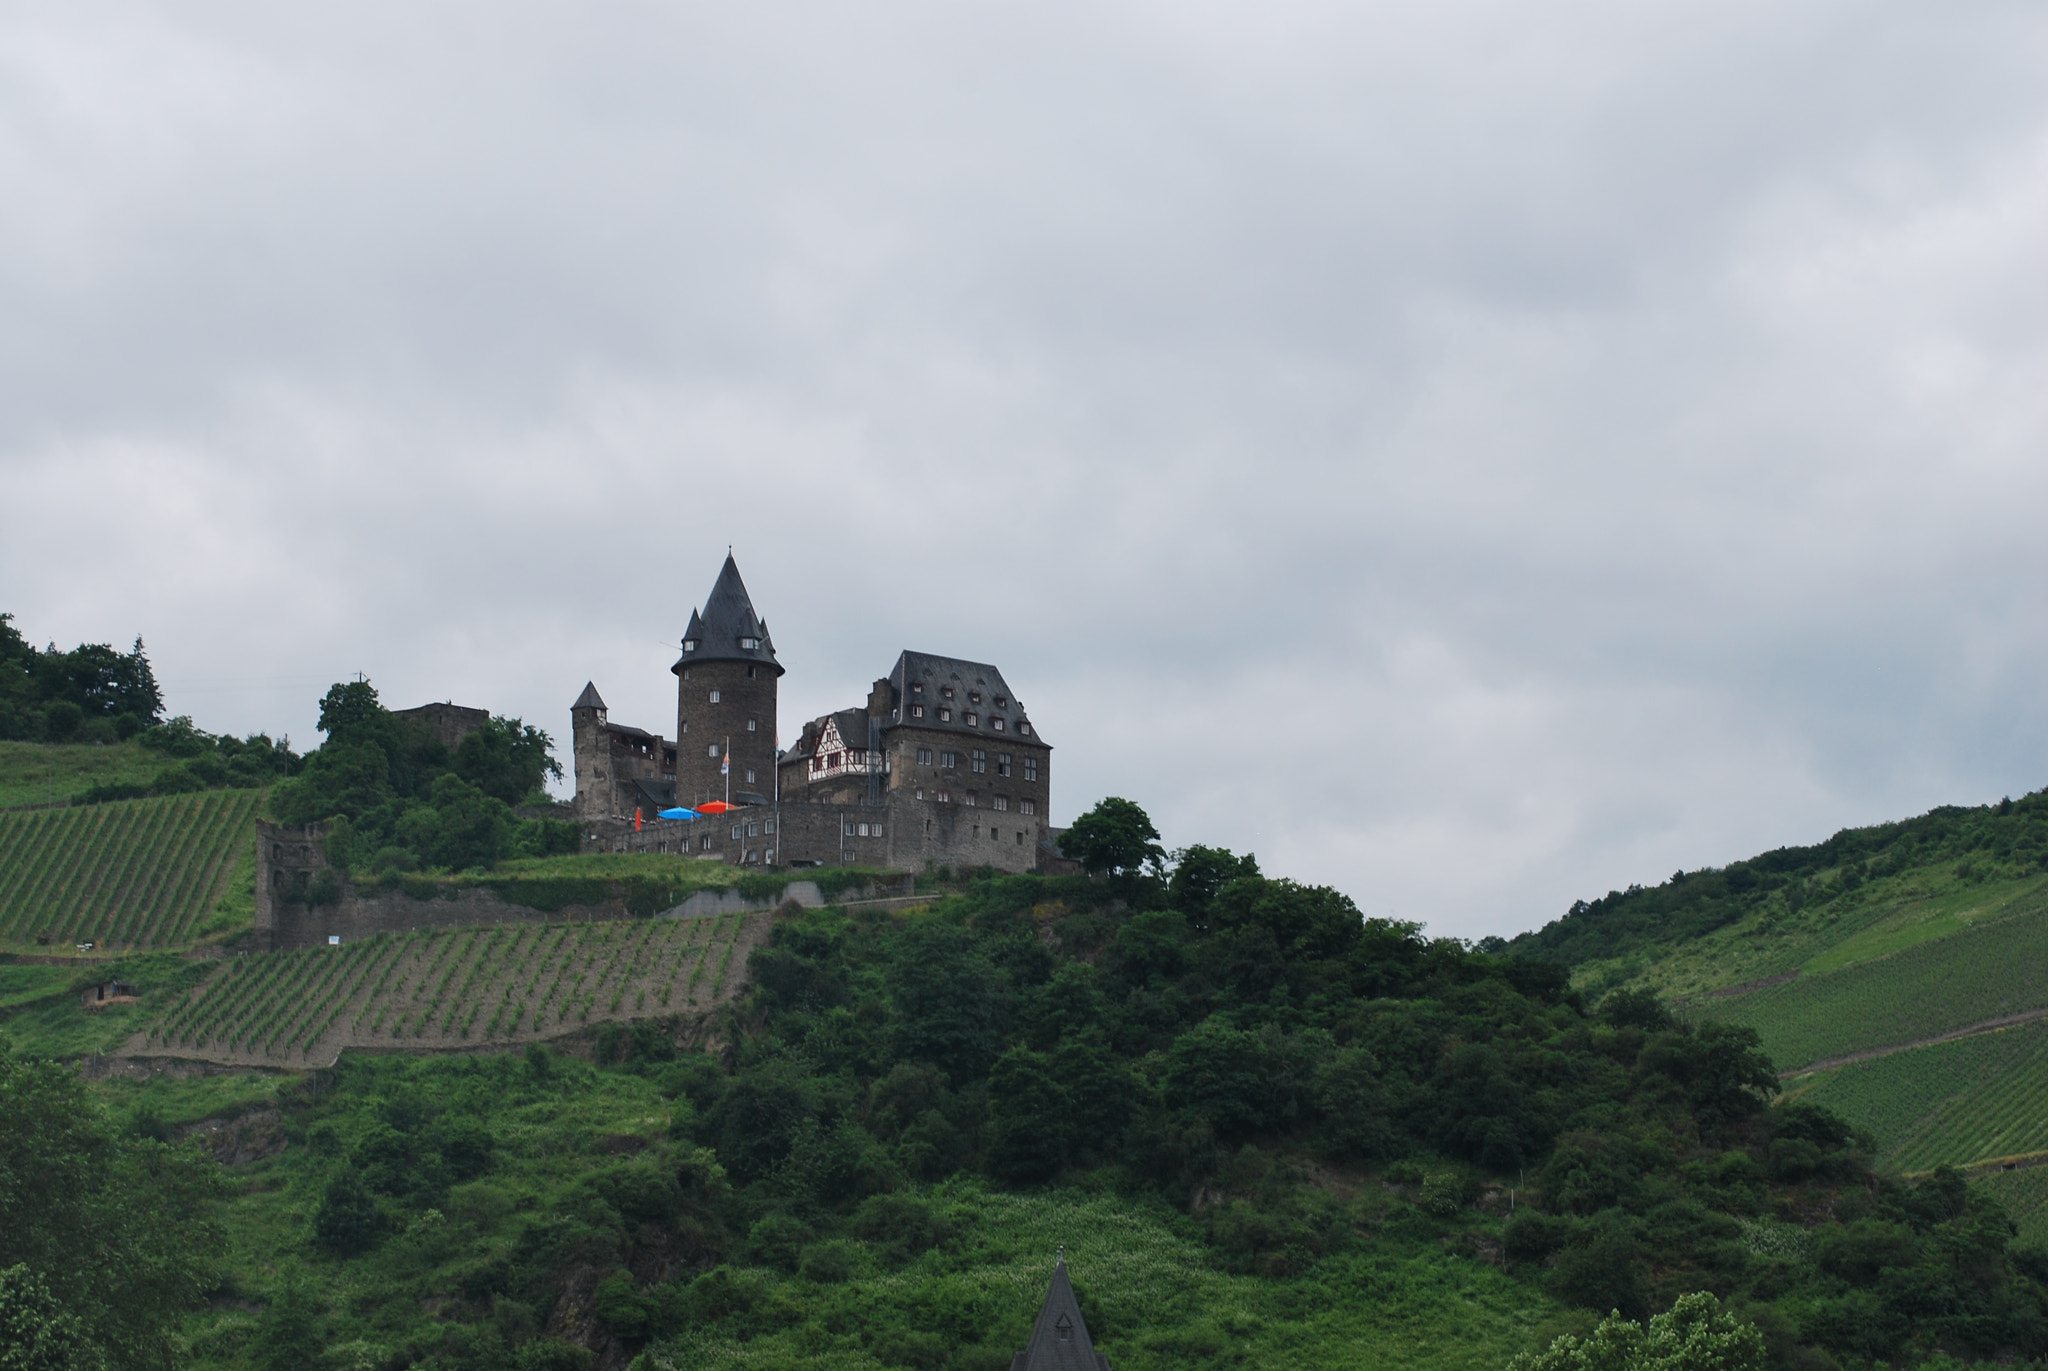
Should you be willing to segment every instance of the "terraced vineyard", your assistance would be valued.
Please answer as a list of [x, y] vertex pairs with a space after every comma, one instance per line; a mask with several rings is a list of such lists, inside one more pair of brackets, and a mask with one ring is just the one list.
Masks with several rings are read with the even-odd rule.
[[253, 821], [261, 790], [209, 792], [52, 810], [0, 812], [0, 945], [31, 945], [44, 936], [57, 946], [83, 941], [123, 947], [165, 947], [187, 940], [222, 894], [236, 861], [252, 851]]
[[1862, 1050], [1908, 1043], [2006, 1015], [2048, 1006], [2048, 914], [2032, 910], [1991, 921], [1870, 961], [1859, 962], [1825, 975], [1807, 976], [1735, 998], [1709, 1002], [1698, 1011], [1713, 1018], [1755, 1026], [1772, 1058], [1785, 1070]]
[[128, 1045], [127, 1052], [191, 1056], [244, 1064], [325, 1065], [347, 1047], [437, 1049], [528, 1041], [558, 1035], [597, 1022], [702, 1010], [730, 996], [743, 976], [746, 955], [765, 933], [768, 915], [735, 913], [707, 917], [441, 930], [373, 937], [352, 944], [234, 959]]
[[2036, 1166], [2024, 1169], [1973, 1178], [1997, 1197], [2018, 1227], [2020, 1240], [2037, 1242], [2048, 1238], [2048, 1167]]
[[1909, 1170], [1925, 1170], [1944, 1163], [1959, 1165], [2048, 1149], [2048, 1021], [1913, 1049], [1841, 1068], [1795, 1093], [1831, 1108], [1872, 1133], [1880, 1148], [1880, 1161]]

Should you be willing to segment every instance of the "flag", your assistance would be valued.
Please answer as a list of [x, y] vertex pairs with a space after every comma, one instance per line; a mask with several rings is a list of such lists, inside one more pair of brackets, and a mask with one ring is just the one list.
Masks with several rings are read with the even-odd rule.
[[722, 755], [721, 766], [721, 775], [730, 775], [730, 755], [728, 750]]
[[635, 832], [641, 831], [642, 827], [642, 810], [636, 807], [635, 822]]

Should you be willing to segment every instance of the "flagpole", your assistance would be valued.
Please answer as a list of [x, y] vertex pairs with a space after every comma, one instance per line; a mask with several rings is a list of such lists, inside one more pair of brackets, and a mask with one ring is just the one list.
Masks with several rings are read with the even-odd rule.
[[727, 735], [725, 741], [725, 750], [722, 762], [722, 770], [724, 774], [725, 790], [725, 802], [730, 805], [731, 797], [730, 735]]

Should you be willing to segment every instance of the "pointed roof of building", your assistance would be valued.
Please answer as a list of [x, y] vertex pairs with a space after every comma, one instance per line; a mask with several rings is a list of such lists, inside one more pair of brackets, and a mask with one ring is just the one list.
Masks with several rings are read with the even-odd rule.
[[1027, 1347], [1014, 1356], [1010, 1371], [1110, 1371], [1108, 1358], [1094, 1349], [1066, 1269], [1062, 1252], [1057, 1258], [1052, 1280]]
[[679, 673], [686, 665], [706, 661], [742, 661], [768, 666], [778, 677], [784, 670], [776, 660], [773, 645], [764, 620], [757, 615], [730, 551], [701, 612], [693, 610], [682, 640], [683, 652], [671, 670]]
[[594, 682], [588, 682], [572, 706], [572, 710], [591, 709], [606, 710], [607, 706], [595, 689]]

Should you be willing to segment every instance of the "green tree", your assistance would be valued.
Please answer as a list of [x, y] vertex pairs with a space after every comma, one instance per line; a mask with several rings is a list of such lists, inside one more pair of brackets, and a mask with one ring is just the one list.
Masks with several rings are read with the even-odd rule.
[[382, 1222], [375, 1200], [356, 1172], [351, 1169], [339, 1172], [328, 1184], [315, 1214], [313, 1235], [322, 1246], [340, 1255], [349, 1255], [366, 1250], [377, 1241]]
[[[24, 1265], [57, 1308], [76, 1318], [90, 1344], [122, 1368], [169, 1368], [177, 1362], [176, 1323], [212, 1283], [226, 1243], [211, 1210], [220, 1193], [219, 1169], [190, 1143], [176, 1147], [122, 1133], [72, 1068], [53, 1062], [28, 1060], [0, 1047], [0, 1270]], [[32, 1318], [41, 1296], [12, 1281], [9, 1306]]]
[[0, 1271], [0, 1371], [103, 1371], [107, 1364], [79, 1318], [62, 1307], [41, 1280], [23, 1263]]
[[547, 732], [524, 724], [519, 719], [494, 716], [482, 727], [462, 739], [452, 755], [455, 773], [481, 790], [486, 795], [510, 805], [519, 805], [541, 791], [547, 779], [562, 777], [562, 766], [551, 756], [552, 740]]
[[1106, 797], [1058, 837], [1060, 854], [1081, 863], [1089, 873], [1130, 874], [1148, 870], [1156, 874], [1163, 870], [1165, 854], [1159, 842], [1160, 835], [1143, 809], [1132, 801], [1117, 797]]
[[1612, 1313], [1587, 1336], [1562, 1335], [1542, 1352], [1518, 1357], [1510, 1366], [1510, 1371], [1761, 1371], [1766, 1357], [1764, 1338], [1756, 1326], [1723, 1310], [1713, 1294], [1701, 1292], [1680, 1297], [1669, 1312], [1651, 1318], [1647, 1328]]

